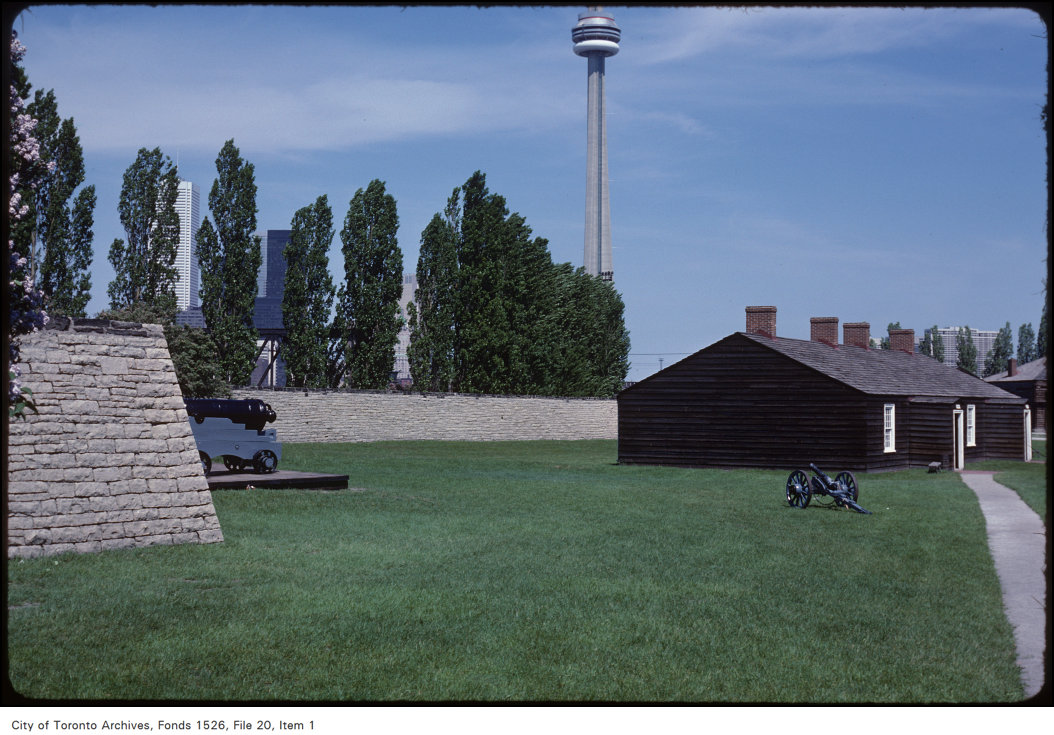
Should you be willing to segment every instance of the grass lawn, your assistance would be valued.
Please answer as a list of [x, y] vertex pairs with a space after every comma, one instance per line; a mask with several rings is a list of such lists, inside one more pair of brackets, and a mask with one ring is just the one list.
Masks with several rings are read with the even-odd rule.
[[1016, 491], [1021, 497], [1040, 517], [1046, 524], [1047, 515], [1046, 440], [1033, 440], [1033, 458], [1041, 462], [1030, 463], [1007, 461], [989, 461], [967, 465], [967, 469], [994, 471], [996, 481]]
[[559, 700], [739, 702], [1000, 702], [1023, 697], [1013, 646], [977, 500], [955, 474], [918, 471], [858, 476], [861, 503], [873, 516], [821, 508], [793, 509], [784, 501], [785, 472], [694, 470], [616, 465], [614, 441], [474, 443], [412, 442], [346, 445], [284, 445], [283, 468], [347, 473], [355, 490], [335, 492], [274, 490], [216, 491], [213, 497], [226, 539], [223, 544], [154, 548], [14, 561], [9, 564], [9, 674], [19, 693], [38, 698], [266, 700]]

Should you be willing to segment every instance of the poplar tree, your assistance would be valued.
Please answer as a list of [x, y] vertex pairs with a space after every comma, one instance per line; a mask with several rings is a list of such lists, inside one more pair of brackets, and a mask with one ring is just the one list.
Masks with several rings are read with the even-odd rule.
[[958, 355], [956, 366], [974, 375], [977, 375], [977, 348], [973, 341], [970, 327], [968, 325], [964, 328], [959, 328], [956, 340], [956, 344]]
[[73, 196], [85, 180], [83, 153], [73, 119], [61, 119], [53, 89], [46, 92], [37, 90], [33, 102], [25, 109], [39, 122], [35, 130], [40, 146], [40, 156], [54, 165], [34, 188], [24, 191], [23, 199], [29, 206], [29, 217], [15, 228], [17, 244], [31, 256], [31, 267], [46, 297], [50, 313], [76, 317], [85, 315], [91, 287], [90, 269], [93, 257], [93, 216], [96, 199], [94, 186], [85, 187]]
[[931, 328], [930, 333], [932, 336], [932, 354], [933, 358], [942, 363], [945, 361], [945, 352], [943, 339], [939, 333], [939, 329], [936, 324]]
[[401, 323], [399, 315], [399, 301], [402, 290], [402, 254], [397, 241], [398, 219], [396, 201], [385, 189], [384, 182], [374, 179], [365, 190], [359, 188], [351, 200], [340, 235], [345, 268], [345, 279], [340, 292], [339, 317], [347, 331], [347, 384], [356, 388], [382, 388], [388, 386], [395, 361], [395, 348]]
[[136, 161], [125, 171], [119, 204], [119, 216], [128, 240], [114, 239], [108, 256], [116, 274], [107, 289], [111, 307], [116, 310], [149, 303], [162, 320], [172, 320], [177, 310], [175, 287], [178, 275], [175, 265], [180, 227], [175, 205], [178, 194], [178, 174], [176, 166], [157, 148], [150, 150], [143, 148], [138, 151]]
[[408, 359], [414, 387], [421, 391], [451, 391], [454, 375], [455, 298], [458, 270], [455, 243], [459, 220], [459, 189], [456, 187], [447, 204], [444, 218], [437, 213], [422, 233], [416, 273], [417, 289], [413, 300], [408, 306], [409, 327], [411, 332]]
[[612, 395], [620, 389], [628, 371], [629, 338], [624, 323], [622, 300], [612, 285], [567, 264], [553, 265], [545, 238], [532, 237], [531, 229], [519, 213], [509, 214], [504, 198], [488, 191], [483, 173], [476, 171], [448, 200], [445, 220], [437, 214], [423, 233], [418, 268], [418, 292], [409, 308], [411, 333], [410, 362], [414, 385], [421, 390], [450, 390], [475, 393], [509, 393], [578, 396]]
[[931, 357], [933, 356], [933, 335], [928, 329], [924, 333], [923, 337], [919, 344], [919, 354]]
[[282, 302], [283, 324], [285, 328], [284, 355], [286, 363], [287, 384], [294, 387], [322, 388], [327, 386], [327, 352], [330, 311], [333, 305], [334, 289], [328, 270], [328, 250], [334, 235], [332, 212], [326, 195], [321, 195], [313, 205], [301, 208], [295, 213], [291, 223], [290, 239], [284, 250], [287, 265]]
[[1022, 365], [1039, 358], [1036, 347], [1036, 337], [1031, 322], [1020, 325], [1018, 333], [1018, 342], [1017, 359], [1018, 363]]
[[253, 324], [253, 312], [257, 290], [257, 276], [262, 263], [261, 238], [254, 234], [257, 227], [256, 188], [253, 165], [243, 160], [233, 140], [226, 141], [216, 160], [218, 178], [214, 180], [209, 196], [209, 208], [215, 221], [215, 227], [206, 216], [197, 232], [196, 241], [201, 282], [201, 304], [206, 325], [218, 349], [222, 374], [228, 382], [238, 385], [248, 384], [255, 365], [257, 332]]
[[1046, 278], [1044, 280], [1044, 303], [1038, 330], [1036, 348], [1036, 359], [1047, 357], [1049, 333], [1048, 315], [1047, 286]]
[[516, 394], [534, 395], [546, 393], [552, 371], [552, 355], [559, 336], [550, 326], [551, 316], [557, 308], [554, 268], [545, 238], [531, 237], [532, 232], [522, 216], [515, 212], [506, 221], [505, 226], [509, 232], [508, 240], [511, 245], [503, 271], [507, 276], [504, 281], [510, 335], [509, 366], [509, 391]]
[[624, 325], [624, 304], [612, 284], [565, 263], [555, 268], [558, 293], [557, 309], [553, 320], [555, 340], [550, 381], [547, 392], [552, 395], [600, 397], [612, 395], [620, 390], [629, 368], [629, 334]]
[[1009, 322], [1006, 322], [1005, 326], [999, 331], [991, 349], [985, 357], [983, 372], [983, 377], [987, 377], [1007, 370], [1008, 362], [1014, 353], [1013, 338], [1012, 330]]
[[880, 349], [887, 350], [891, 349], [891, 341], [888, 333], [894, 330], [898, 330], [902, 328], [899, 321], [887, 324], [887, 332], [886, 336], [881, 338], [880, 343]]
[[629, 370], [630, 335], [624, 320], [624, 303], [613, 283], [587, 274], [591, 282], [590, 300], [593, 305], [594, 317], [589, 344], [591, 349], [590, 362], [592, 373], [588, 392], [581, 394], [598, 397], [614, 395], [621, 390]]
[[507, 309], [503, 298], [505, 254], [507, 232], [504, 226], [507, 212], [503, 198], [488, 191], [484, 175], [477, 170], [461, 188], [462, 200], [460, 237], [456, 240], [459, 269], [458, 287], [455, 294], [457, 315], [455, 345], [455, 390], [473, 393], [507, 393], [510, 386], [508, 367], [511, 332]]

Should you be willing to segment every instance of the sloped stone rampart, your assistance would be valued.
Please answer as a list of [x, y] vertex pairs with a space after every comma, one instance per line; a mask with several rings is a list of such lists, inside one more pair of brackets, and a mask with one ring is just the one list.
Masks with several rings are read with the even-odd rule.
[[233, 398], [259, 398], [270, 404], [277, 414], [276, 422], [268, 426], [276, 429], [280, 442], [365, 442], [395, 440], [461, 440], [465, 441], [617, 439], [617, 402], [613, 399], [594, 399], [452, 394], [425, 394], [409, 392], [269, 390], [238, 389], [233, 391]]
[[38, 412], [9, 422], [8, 509], [8, 557], [32, 557], [72, 551], [86, 552], [164, 544], [222, 542], [223, 536], [202, 469], [161, 326], [104, 320], [56, 319], [46, 329], [21, 339], [23, 384], [32, 389]]

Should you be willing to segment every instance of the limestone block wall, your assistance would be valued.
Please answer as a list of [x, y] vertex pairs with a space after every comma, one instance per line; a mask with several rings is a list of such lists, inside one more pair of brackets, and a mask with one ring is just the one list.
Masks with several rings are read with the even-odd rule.
[[162, 327], [115, 321], [58, 318], [43, 331], [21, 338], [23, 383], [31, 389], [39, 413], [9, 422], [8, 509], [8, 557], [31, 557], [72, 551], [87, 552], [162, 544], [222, 542], [223, 537], [187, 417]]
[[613, 399], [554, 398], [457, 394], [423, 394], [410, 392], [267, 390], [238, 389], [233, 391], [233, 398], [259, 398], [270, 404], [277, 414], [276, 422], [267, 426], [277, 429], [279, 442], [365, 442], [395, 440], [544, 440], [617, 439], [617, 402]]

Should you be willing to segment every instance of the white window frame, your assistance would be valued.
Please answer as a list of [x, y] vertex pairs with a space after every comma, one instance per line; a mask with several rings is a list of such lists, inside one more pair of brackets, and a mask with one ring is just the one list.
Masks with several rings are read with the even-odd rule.
[[896, 452], [895, 423], [895, 404], [884, 404], [884, 453]]
[[976, 446], [976, 408], [974, 404], [967, 404], [966, 409], [966, 446], [971, 447]]

